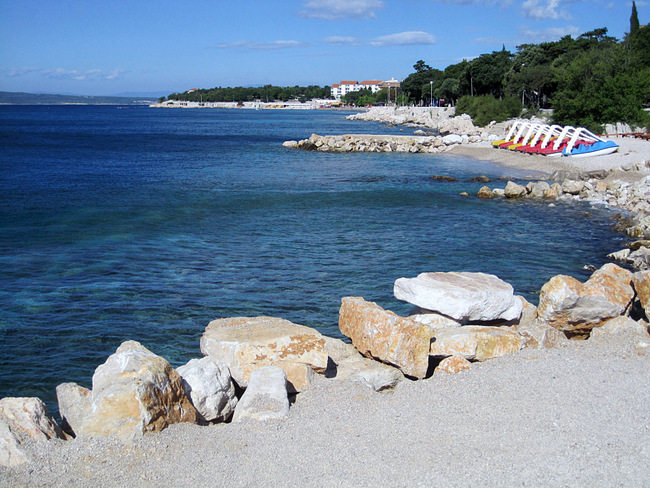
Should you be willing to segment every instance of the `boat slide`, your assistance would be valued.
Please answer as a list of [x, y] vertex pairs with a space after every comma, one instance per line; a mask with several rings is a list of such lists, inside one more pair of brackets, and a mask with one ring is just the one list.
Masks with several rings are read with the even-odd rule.
[[536, 124], [519, 120], [514, 122], [504, 140], [492, 142], [493, 147], [535, 154], [541, 154], [550, 157], [559, 157], [563, 156], [574, 157], [583, 157], [610, 154], [618, 150], [619, 146], [612, 141], [608, 141], [594, 134], [586, 128], [577, 128], [570, 126], [563, 127], [558, 125]]

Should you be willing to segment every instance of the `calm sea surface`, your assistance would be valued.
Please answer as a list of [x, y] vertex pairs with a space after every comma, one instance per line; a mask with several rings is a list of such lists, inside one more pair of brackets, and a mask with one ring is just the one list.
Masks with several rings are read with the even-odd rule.
[[[398, 313], [407, 313], [410, 307], [392, 298], [394, 279], [423, 272], [460, 270], [493, 273], [511, 283], [517, 292], [536, 304], [538, 289], [553, 275], [563, 273], [586, 279], [585, 263], [600, 266], [621, 237], [609, 229], [611, 213], [581, 205], [549, 205], [527, 201], [482, 200], [459, 197], [461, 190], [476, 194], [481, 184], [466, 181], [475, 175], [504, 176], [506, 170], [477, 160], [445, 155], [383, 154], [327, 154], [282, 148], [284, 140], [308, 138], [311, 133], [411, 133], [366, 122], [346, 121], [342, 112], [151, 109], [82, 106], [0, 107], [0, 396], [39, 396], [56, 413], [55, 386], [71, 380], [88, 387], [94, 370], [125, 340], [134, 339], [177, 366], [200, 354], [199, 339], [209, 321], [221, 317], [266, 315], [281, 317], [337, 337], [340, 298], [360, 295]], [[461, 181], [452, 183], [431, 180], [432, 175], [451, 175]]]

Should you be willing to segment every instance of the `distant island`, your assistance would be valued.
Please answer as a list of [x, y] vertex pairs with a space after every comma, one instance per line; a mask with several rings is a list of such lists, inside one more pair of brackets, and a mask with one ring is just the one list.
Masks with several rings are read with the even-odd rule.
[[106, 96], [80, 96], [68, 95], [46, 94], [36, 94], [20, 92], [6, 92], [0, 91], [0, 105], [69, 105], [73, 104], [84, 105], [150, 105], [155, 99], [146, 99], [146, 97], [128, 97]]

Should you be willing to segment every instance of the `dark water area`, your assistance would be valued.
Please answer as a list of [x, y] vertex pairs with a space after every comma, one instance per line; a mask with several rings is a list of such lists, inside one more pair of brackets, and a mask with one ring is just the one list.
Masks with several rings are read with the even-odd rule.
[[[497, 200], [486, 201], [458, 196], [462, 190], [474, 195], [483, 184], [466, 181], [482, 173], [493, 178], [514, 174], [494, 165], [458, 156], [384, 153], [331, 154], [283, 148], [282, 142], [318, 134], [365, 133], [410, 134], [409, 130], [345, 120], [342, 112], [159, 109], [83, 106], [21, 107], [0, 106], [0, 396], [38, 396], [56, 413], [55, 386], [71, 380], [88, 387], [94, 370], [125, 340], [136, 340], [177, 367], [200, 354], [199, 337], [212, 319], [234, 316], [278, 316], [339, 338], [338, 311], [342, 296], [361, 296], [397, 313], [408, 313], [411, 307], [394, 299], [392, 292], [395, 279], [430, 271], [479, 271], [498, 275], [534, 304], [541, 286], [554, 274], [568, 274], [584, 281], [590, 274], [583, 265], [601, 266], [622, 237], [610, 230], [610, 211], [577, 204]], [[450, 175], [459, 182], [435, 181], [431, 175]]]

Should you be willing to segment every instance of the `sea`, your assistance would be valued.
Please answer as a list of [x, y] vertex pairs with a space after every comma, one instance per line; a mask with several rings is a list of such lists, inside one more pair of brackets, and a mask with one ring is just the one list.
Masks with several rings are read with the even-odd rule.
[[[527, 183], [526, 174], [487, 162], [449, 154], [369, 153], [326, 153], [284, 148], [283, 141], [305, 139], [312, 135], [353, 133], [412, 134], [413, 129], [345, 119], [347, 112], [213, 109], [172, 109], [108, 106], [0, 106], [0, 396], [38, 396], [57, 415], [56, 385], [71, 381], [90, 388], [93, 372], [125, 340], [136, 340], [177, 367], [201, 355], [199, 342], [206, 325], [214, 319], [237, 316], [274, 316], [311, 327], [339, 339], [338, 314], [342, 296], [361, 296], [399, 314], [408, 314], [412, 307], [393, 298], [394, 280], [434, 271], [469, 271], [495, 274], [513, 285], [516, 292], [536, 304], [540, 287], [554, 275], [567, 274], [584, 281], [591, 273], [585, 266], [601, 266], [625, 237], [611, 230], [611, 210], [582, 203], [470, 198], [483, 185], [469, 180], [479, 175]], [[459, 181], [438, 181], [434, 175], [451, 176]], [[490, 186], [505, 187], [505, 181], [493, 181]]]

